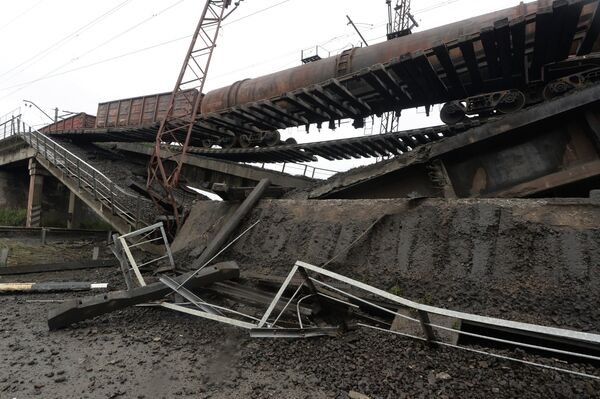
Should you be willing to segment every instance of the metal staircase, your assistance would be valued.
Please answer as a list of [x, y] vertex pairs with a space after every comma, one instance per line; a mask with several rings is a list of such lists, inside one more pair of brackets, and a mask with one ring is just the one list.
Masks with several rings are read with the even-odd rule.
[[13, 136], [18, 136], [36, 151], [36, 160], [50, 173], [74, 193], [117, 231], [122, 234], [147, 226], [149, 221], [143, 219], [146, 214], [142, 208], [153, 209], [152, 202], [142, 196], [129, 193], [91, 165], [62, 146], [57, 142], [44, 134], [32, 128], [22, 121], [20, 114], [0, 123], [0, 139], [6, 139]]

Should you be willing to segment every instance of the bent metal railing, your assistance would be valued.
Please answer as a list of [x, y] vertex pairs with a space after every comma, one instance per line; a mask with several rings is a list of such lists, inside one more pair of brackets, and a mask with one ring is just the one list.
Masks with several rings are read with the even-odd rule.
[[112, 215], [121, 219], [129, 226], [130, 230], [135, 230], [148, 225], [141, 219], [141, 206], [143, 202], [151, 202], [139, 195], [134, 195], [127, 192], [94, 167], [42, 133], [32, 128], [22, 121], [20, 114], [0, 123], [0, 137], [4, 139], [14, 136], [18, 136], [37, 152], [38, 156], [46, 160], [53, 166], [61, 171], [62, 175], [75, 181], [79, 190], [84, 190], [100, 203], [101, 209], [109, 210]]

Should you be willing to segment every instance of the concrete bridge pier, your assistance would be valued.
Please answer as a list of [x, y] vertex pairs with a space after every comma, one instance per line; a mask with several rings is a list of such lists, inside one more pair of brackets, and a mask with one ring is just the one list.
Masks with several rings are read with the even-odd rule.
[[81, 222], [83, 214], [83, 204], [81, 200], [71, 191], [69, 191], [68, 213], [67, 220], [67, 229], [77, 229], [81, 227]]
[[44, 178], [49, 174], [36, 162], [35, 158], [30, 158], [28, 168], [30, 177], [29, 184], [29, 188], [27, 204], [26, 223], [26, 227], [41, 227], [42, 204], [43, 194]]

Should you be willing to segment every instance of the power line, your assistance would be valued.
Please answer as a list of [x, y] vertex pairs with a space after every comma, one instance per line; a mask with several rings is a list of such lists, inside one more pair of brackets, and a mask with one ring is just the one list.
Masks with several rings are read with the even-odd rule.
[[80, 35], [82, 33], [96, 25], [109, 16], [113, 14], [131, 2], [133, 0], [125, 0], [116, 6], [76, 30], [43, 50], [35, 55], [29, 58], [18, 65], [1, 74], [0, 77], [3, 77], [29, 63], [30, 64], [18, 72], [21, 72], [45, 58], [54, 51], [63, 46]]
[[72, 62], [76, 61], [85, 56], [99, 49], [130, 32], [145, 24], [155, 18], [170, 10], [180, 4], [186, 0], [179, 0], [167, 7], [134, 25], [128, 28], [103, 42], [71, 60], [63, 65], [63, 66], [67, 65]]
[[9, 90], [12, 88], [16, 88], [14, 91], [0, 98], [2, 100], [29, 86], [34, 83], [47, 79], [56, 72], [73, 62], [78, 60], [92, 52], [119, 38], [142, 25], [159, 16], [185, 1], [186, 0], [178, 0], [176, 2], [136, 24], [105, 41], [93, 48], [67, 62], [47, 73], [41, 77], [26, 83], [15, 85], [1, 89], [2, 90]]
[[191, 38], [191, 35], [181, 37], [164, 42], [163, 42], [150, 46], [115, 56], [95, 62], [71, 69], [61, 72], [45, 76], [41, 78], [36, 79], [11, 86], [5, 87], [0, 89], [1, 90], [8, 90], [19, 87], [23, 86], [27, 86], [34, 83], [45, 80], [64, 75], [85, 69], [112, 61], [116, 60], [140, 53], [153, 49], [177, 42], [182, 40]]
[[[10, 86], [1, 88], [0, 90], [7, 90], [19, 88], [19, 90], [37, 82], [85, 69], [112, 61], [167, 45], [182, 40], [191, 38], [193, 35], [188, 35], [163, 42], [116, 56], [112, 57], [89, 64], [58, 73], [56, 72], [72, 62], [77, 60], [86, 55], [134, 29], [153, 18], [176, 6], [185, 0], [181, 0], [176, 3], [168, 7], [160, 12], [141, 22], [90, 50], [55, 69], [42, 77]], [[227, 23], [226, 25], [231, 25], [247, 18], [269, 10], [288, 2], [292, 0], [285, 0], [247, 15]], [[236, 70], [215, 77], [222, 77], [240, 71]], [[260, 65], [269, 61], [266, 61], [261, 63], [255, 64], [252, 66]], [[15, 93], [15, 92], [1, 98], [2, 99]], [[127, 2], [132, 0], [127, 0]]]
[[291, 1], [292, 0], [284, 0], [272, 5], [265, 8], [259, 10], [253, 13], [246, 15], [222, 25], [224, 27], [230, 25], [248, 18], [256, 15], [262, 13]]
[[[161, 47], [180, 41], [191, 38], [192, 34], [170, 40], [122, 54], [61, 72], [55, 73], [65, 66], [98, 49], [140, 26], [161, 14], [176, 6], [186, 0], [179, 0], [179, 1], [135, 25], [118, 34], [106, 41], [39, 78], [18, 84], [2, 88], [0, 90], [18, 89], [0, 99], [1, 100], [6, 98], [32, 84], [45, 80], [82, 70], [130, 56]], [[267, 11], [291, 1], [292, 0], [284, 0], [267, 7], [229, 22], [222, 26], [228, 26], [256, 15]], [[271, 62], [275, 60], [290, 56], [297, 52], [290, 53], [258, 63], [214, 76], [213, 78], [219, 78], [233, 74], [247, 68], [256, 66]], [[435, 9], [457, 2], [462, 0], [446, 0], [430, 6], [426, 8], [415, 11], [415, 14], [428, 12]], [[321, 44], [322, 46], [337, 40], [352, 36], [354, 33], [347, 34], [334, 37]], [[387, 24], [387, 22], [377, 24], [366, 30], [368, 32]], [[126, 0], [115, 8], [123, 6], [133, 0]], [[387, 36], [383, 35], [370, 40], [378, 40]], [[341, 48], [347, 48], [350, 43]]]
[[432, 5], [422, 9], [416, 10], [413, 12], [414, 14], [425, 13], [436, 9], [441, 8], [446, 6], [457, 2], [462, 0], [446, 0]]
[[0, 27], [0, 31], [1, 31], [12, 24], [13, 23], [26, 14], [35, 8], [45, 0], [40, 0], [32, 6], [16, 16], [8, 22]]

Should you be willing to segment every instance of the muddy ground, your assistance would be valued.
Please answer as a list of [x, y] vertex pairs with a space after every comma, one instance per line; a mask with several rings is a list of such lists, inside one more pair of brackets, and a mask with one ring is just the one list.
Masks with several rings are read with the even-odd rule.
[[[46, 323], [47, 311], [58, 304], [47, 302], [86, 294], [28, 294], [0, 296], [0, 398], [233, 398], [347, 398], [352, 390], [372, 398], [550, 398], [600, 398], [600, 381], [524, 365], [448, 348], [429, 348], [416, 341], [369, 330], [356, 330], [335, 338], [321, 338], [306, 340], [253, 340], [244, 331], [155, 308], [130, 308], [84, 322], [65, 330], [49, 333]], [[518, 262], [516, 257], [529, 252], [532, 243], [523, 239], [529, 235], [548, 236], [549, 232], [521, 225], [521, 232], [512, 228], [501, 237], [512, 235], [519, 238], [512, 244], [526, 248], [510, 257], [516, 277], [511, 279], [484, 273], [483, 277], [460, 279], [457, 271], [454, 276], [442, 274], [446, 281], [423, 274], [396, 273], [392, 265], [375, 273], [376, 261], [372, 260], [367, 268], [358, 265], [379, 253], [370, 239], [358, 246], [343, 261], [352, 266], [344, 269], [339, 262], [331, 267], [361, 278], [374, 283], [385, 281], [384, 290], [393, 286], [406, 297], [446, 307], [525, 321], [539, 321], [552, 325], [599, 332], [598, 283], [577, 270], [549, 278], [555, 272], [549, 264], [543, 278], [534, 278], [542, 268], [530, 266], [533, 254]], [[231, 251], [226, 256], [237, 256], [243, 273], [256, 270], [282, 275], [291, 267], [282, 248], [271, 245], [267, 263], [253, 267], [257, 255], [265, 256], [265, 249], [253, 238]], [[0, 282], [79, 280], [110, 283], [113, 289], [124, 288], [120, 272], [115, 269], [3, 277]], [[40, 260], [40, 254], [48, 254], [47, 258], [91, 253], [90, 245], [59, 243], [61, 252], [30, 243], [3, 241], [3, 245], [19, 246], [20, 264]], [[326, 244], [326, 220], [321, 217], [322, 226], [307, 227], [289, 239], [306, 238], [295, 245], [318, 256], [330, 256], [330, 247], [324, 246], [325, 253], [316, 250]], [[503, 354], [600, 376], [600, 368], [589, 365], [558, 362], [519, 352], [496, 351]], [[579, 224], [577, 235], [583, 230], [595, 237], [595, 230], [586, 225], [586, 218], [578, 219], [579, 211], [571, 215], [568, 224]], [[362, 231], [359, 222], [353, 235], [347, 232], [349, 242]], [[272, 240], [266, 223], [259, 235]], [[471, 276], [472, 264], [462, 266], [462, 273]], [[286, 219], [291, 215], [282, 215], [279, 221], [285, 233]], [[478, 235], [478, 231], [461, 231], [462, 237]], [[487, 224], [486, 218], [478, 213], [470, 216]], [[425, 244], [411, 244], [417, 252]], [[470, 247], [457, 255], [466, 258]], [[246, 250], [246, 257], [238, 255], [241, 248]]]

